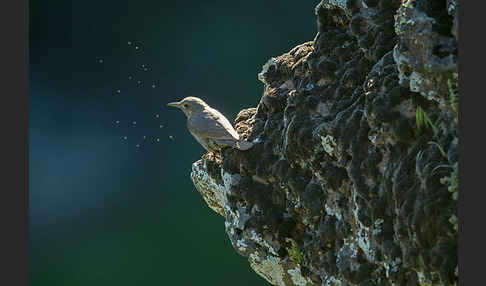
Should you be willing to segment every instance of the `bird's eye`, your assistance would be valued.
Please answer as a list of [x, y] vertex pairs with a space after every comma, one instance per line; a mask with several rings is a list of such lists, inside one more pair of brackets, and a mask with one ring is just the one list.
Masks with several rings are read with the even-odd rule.
[[182, 105], [186, 108], [188, 107], [188, 104], [186, 104]]

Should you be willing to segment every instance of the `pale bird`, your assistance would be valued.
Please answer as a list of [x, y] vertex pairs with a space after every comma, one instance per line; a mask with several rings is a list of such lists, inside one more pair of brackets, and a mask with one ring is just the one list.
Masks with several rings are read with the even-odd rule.
[[241, 139], [239, 135], [225, 116], [215, 109], [211, 107], [198, 97], [186, 97], [180, 101], [166, 104], [169, 106], [181, 109], [187, 117], [187, 127], [189, 131], [194, 137], [207, 151], [214, 152], [219, 151], [225, 147], [232, 147], [242, 151], [250, 149], [253, 145], [252, 143]]

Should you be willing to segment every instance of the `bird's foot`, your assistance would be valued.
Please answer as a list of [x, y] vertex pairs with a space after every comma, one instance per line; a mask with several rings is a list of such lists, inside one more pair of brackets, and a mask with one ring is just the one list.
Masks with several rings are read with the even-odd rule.
[[205, 154], [204, 154], [202, 158], [206, 160], [217, 161], [215, 162], [220, 162], [222, 158], [219, 152], [209, 152]]

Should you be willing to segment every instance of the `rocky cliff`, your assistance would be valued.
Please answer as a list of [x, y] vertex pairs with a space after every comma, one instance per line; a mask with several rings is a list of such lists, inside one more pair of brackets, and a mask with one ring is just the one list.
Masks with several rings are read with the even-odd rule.
[[458, 12], [459, 2], [452, 0], [367, 0], [357, 1], [322, 0], [315, 9], [319, 31], [313, 41], [301, 44], [281, 56], [269, 59], [258, 76], [264, 85], [262, 97], [256, 108], [241, 110], [235, 122], [238, 133], [256, 145], [248, 151], [224, 149], [220, 159], [208, 155], [193, 164], [191, 178], [210, 208], [225, 217], [226, 231], [236, 251], [247, 258], [253, 270], [274, 285], [456, 285], [458, 278], [457, 258], [458, 138], [458, 75], [457, 70]]

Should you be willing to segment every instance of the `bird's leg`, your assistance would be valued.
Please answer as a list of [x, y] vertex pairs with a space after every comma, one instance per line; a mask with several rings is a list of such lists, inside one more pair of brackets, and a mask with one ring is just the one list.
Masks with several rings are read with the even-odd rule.
[[221, 154], [220, 152], [216, 152], [218, 153], [214, 153], [215, 159], [215, 161], [220, 161], [221, 163], [222, 159]]

